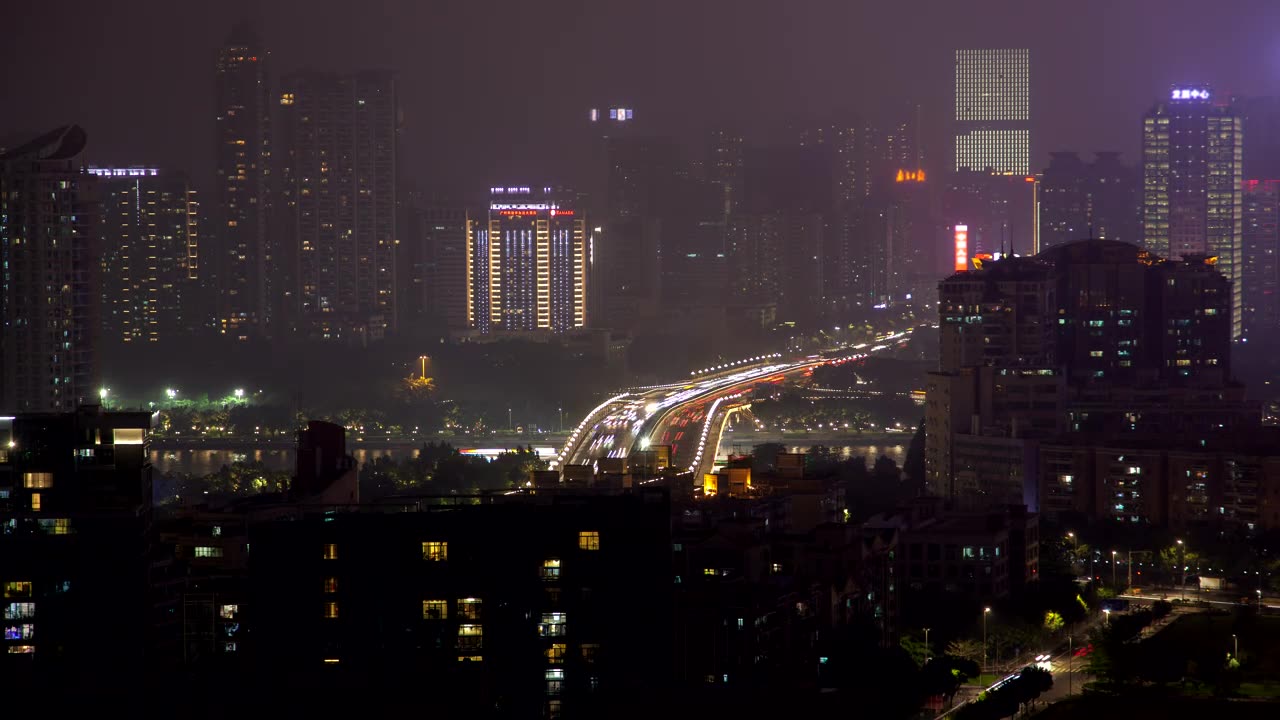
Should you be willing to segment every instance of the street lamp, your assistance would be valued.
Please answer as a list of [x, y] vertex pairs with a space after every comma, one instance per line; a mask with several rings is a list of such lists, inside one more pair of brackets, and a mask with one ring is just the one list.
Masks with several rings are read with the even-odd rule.
[[238, 399], [243, 399], [245, 395], [244, 389], [240, 388], [236, 388], [234, 391], [234, 396]]
[[426, 377], [425, 367], [429, 356], [425, 355], [420, 355], [419, 358], [421, 366], [421, 376], [424, 380]]
[[1108, 607], [1103, 609], [1106, 624], [1109, 625], [1109, 618], [1111, 611]]
[[1181, 568], [1181, 598], [1185, 603], [1186, 599], [1185, 591], [1186, 579], [1185, 546], [1183, 540], [1177, 538], [1176, 543], [1178, 547], [1179, 555], [1179, 565]]
[[176, 398], [178, 394], [178, 390], [174, 388], [166, 388], [165, 392], [167, 397], [172, 400]]
[[985, 607], [982, 618], [983, 618], [983, 672], [985, 673], [987, 669], [987, 617], [991, 611], [991, 607]]
[[1112, 585], [1114, 589], [1116, 585], [1116, 561], [1117, 551], [1113, 550], [1111, 554], [1112, 578]]
[[101, 403], [104, 408], [107, 408], [108, 403], [109, 389], [104, 387], [100, 388], [98, 393]]

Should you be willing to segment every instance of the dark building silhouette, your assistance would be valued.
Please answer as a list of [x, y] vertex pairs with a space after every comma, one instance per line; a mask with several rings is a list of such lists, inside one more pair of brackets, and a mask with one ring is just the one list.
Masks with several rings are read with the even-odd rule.
[[88, 139], [81, 127], [73, 125], [56, 129], [0, 155], [0, 290], [0, 412], [69, 411], [96, 398], [96, 343], [99, 303], [97, 293], [101, 244], [101, 206], [97, 192], [97, 177], [84, 172], [82, 156]]
[[426, 498], [348, 512], [299, 513], [251, 527], [250, 597], [257, 669], [288, 668], [326, 682], [376, 681], [389, 686], [410, 681], [429, 694], [438, 707], [464, 710], [495, 709], [508, 717], [598, 717], [610, 707], [662, 690], [669, 681], [672, 655], [670, 636], [672, 599], [669, 506], [662, 489], [627, 495], [518, 495], [483, 498]]
[[1242, 289], [1241, 294], [1244, 338], [1251, 341], [1269, 341], [1280, 326], [1280, 180], [1245, 180], [1243, 187], [1243, 248]]
[[1117, 152], [1097, 152], [1093, 161], [1086, 163], [1074, 152], [1054, 152], [1041, 180], [1040, 203], [1040, 241], [1042, 250], [1085, 237], [1140, 243], [1138, 179], [1136, 170], [1123, 164]]
[[147, 555], [152, 513], [152, 476], [147, 451], [151, 416], [145, 412], [103, 412], [96, 406], [83, 406], [70, 413], [27, 413], [0, 420], [0, 581], [5, 650], [0, 655], [9, 682], [46, 681], [50, 677], [75, 677], [80, 685], [107, 687], [140, 665], [145, 634]]

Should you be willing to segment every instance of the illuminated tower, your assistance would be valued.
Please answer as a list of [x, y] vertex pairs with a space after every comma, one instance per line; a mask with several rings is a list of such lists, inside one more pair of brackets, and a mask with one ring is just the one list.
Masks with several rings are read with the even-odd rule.
[[1031, 143], [1031, 84], [1030, 49], [960, 49], [955, 53], [955, 103], [954, 170], [980, 171], [990, 169], [999, 174], [1028, 175], [1030, 167]]
[[219, 52], [216, 68], [216, 181], [215, 192], [216, 222], [213, 228], [217, 250], [212, 257], [216, 279], [217, 299], [216, 318], [220, 333], [239, 339], [265, 334], [270, 320], [272, 251], [267, 242], [266, 217], [268, 168], [270, 161], [270, 120], [265, 69], [266, 53], [250, 28], [239, 25]]
[[197, 324], [192, 315], [195, 286], [199, 276], [198, 223], [199, 202], [185, 175], [146, 167], [89, 167], [89, 173], [98, 176], [103, 204], [103, 246], [101, 254], [102, 279], [100, 283], [102, 328], [107, 339], [125, 342], [156, 342], [191, 333]]
[[586, 326], [586, 223], [581, 214], [549, 187], [538, 189], [522, 187], [492, 187], [487, 228], [478, 223], [470, 223], [468, 243], [471, 273], [471, 305], [468, 315], [472, 327], [483, 332], [498, 331], [544, 331], [561, 332]]
[[1155, 105], [1143, 119], [1143, 224], [1144, 244], [1149, 251], [1175, 259], [1187, 255], [1216, 256], [1216, 268], [1232, 283], [1232, 339], [1239, 338], [1242, 332], [1243, 206], [1243, 135], [1241, 118], [1232, 106], [1215, 103], [1209, 87], [1174, 87], [1168, 99]]

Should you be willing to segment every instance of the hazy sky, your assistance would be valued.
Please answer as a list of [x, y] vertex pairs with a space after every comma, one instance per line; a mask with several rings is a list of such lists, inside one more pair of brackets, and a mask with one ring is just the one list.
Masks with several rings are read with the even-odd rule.
[[[66, 122], [80, 122], [89, 133], [91, 159], [104, 163], [153, 162], [191, 170], [202, 183], [212, 171], [213, 67], [216, 50], [237, 18], [252, 18], [270, 50], [273, 75], [304, 67], [335, 69], [382, 67], [400, 71], [405, 175], [427, 185], [486, 184], [490, 179], [538, 181], [561, 170], [556, 155], [582, 144], [586, 108], [616, 101], [635, 106], [636, 121], [661, 132], [693, 139], [711, 125], [725, 124], [763, 141], [780, 137], [785, 126], [840, 110], [858, 110], [872, 118], [911, 99], [922, 103], [937, 133], [948, 117], [953, 49], [960, 46], [1029, 46], [1033, 53], [1040, 167], [1053, 149], [1118, 149], [1135, 161], [1140, 114], [1174, 82], [1208, 82], [1221, 93], [1280, 94], [1280, 3], [1275, 0], [745, 0], [399, 0], [180, 1], [18, 0], [6, 5], [5, 42], [0, 44], [0, 131], [44, 130]], [[936, 159], [946, 155], [936, 140], [929, 149]]]

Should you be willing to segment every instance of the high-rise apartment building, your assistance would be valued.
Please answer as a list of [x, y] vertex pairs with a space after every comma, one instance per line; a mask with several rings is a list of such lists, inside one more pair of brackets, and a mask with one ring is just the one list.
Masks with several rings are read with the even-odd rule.
[[1076, 152], [1052, 152], [1050, 162], [1041, 177], [1040, 206], [1041, 250], [1086, 237], [1139, 243], [1137, 173], [1133, 168], [1122, 164], [1117, 152], [1097, 152], [1092, 162], [1085, 163]]
[[549, 187], [510, 186], [492, 188], [487, 225], [472, 224], [468, 241], [472, 290], [469, 314], [471, 327], [482, 332], [509, 331], [543, 331], [562, 332], [585, 326], [587, 317], [586, 289], [587, 247], [585, 217], [563, 195]]
[[1280, 327], [1280, 180], [1245, 180], [1243, 187], [1243, 215], [1242, 320], [1244, 337], [1253, 340], [1268, 340]]
[[733, 215], [726, 232], [726, 262], [730, 294], [735, 301], [776, 307], [778, 321], [804, 323], [816, 319], [821, 308], [822, 290], [822, 256], [824, 224], [821, 214], [762, 213]]
[[210, 231], [213, 252], [205, 254], [211, 261], [217, 300], [216, 320], [221, 333], [241, 340], [270, 333], [272, 296], [276, 293], [274, 252], [266, 233], [271, 158], [270, 115], [266, 69], [267, 52], [247, 25], [237, 26], [219, 52], [216, 67], [216, 180], [214, 197], [216, 221]]
[[277, 158], [281, 206], [287, 231], [281, 240], [297, 291], [295, 309], [301, 330], [316, 338], [371, 340], [396, 331], [396, 174], [397, 126], [396, 81], [391, 72], [367, 71], [350, 74], [299, 72], [283, 78], [279, 96], [280, 122]]
[[1152, 253], [1173, 258], [1189, 255], [1215, 256], [1218, 270], [1232, 283], [1232, 338], [1239, 338], [1242, 332], [1243, 221], [1242, 212], [1243, 146], [1242, 118], [1233, 107], [1216, 102], [1210, 89], [1203, 87], [1173, 87], [1168, 100], [1156, 104], [1143, 119], [1143, 220], [1144, 244]]
[[999, 174], [1025, 175], [1029, 173], [1032, 147], [1031, 126], [1032, 110], [1030, 49], [957, 49], [955, 56], [954, 170], [984, 171], [989, 169]]
[[469, 257], [467, 247], [469, 231], [476, 221], [469, 210], [453, 207], [428, 207], [423, 214], [425, 248], [427, 255], [421, 275], [415, 274], [413, 282], [422, 282], [429, 316], [451, 330], [465, 330], [468, 325], [467, 315], [469, 302], [468, 279], [470, 275]]
[[88, 172], [98, 177], [103, 214], [100, 293], [102, 302], [100, 313], [104, 340], [118, 342], [157, 342], [188, 334], [198, 326], [197, 285], [199, 277], [199, 201], [185, 175], [149, 167], [90, 167]]
[[721, 129], [712, 131], [708, 137], [705, 167], [707, 180], [721, 188], [723, 203], [723, 213], [725, 217], [737, 209], [742, 189], [744, 161], [744, 148], [743, 139], [740, 134]]
[[78, 125], [61, 127], [0, 155], [0, 310], [0, 412], [69, 411], [96, 396], [96, 363], [98, 246], [100, 241], [100, 204], [96, 194], [98, 177], [84, 173], [82, 155], [88, 137]]

